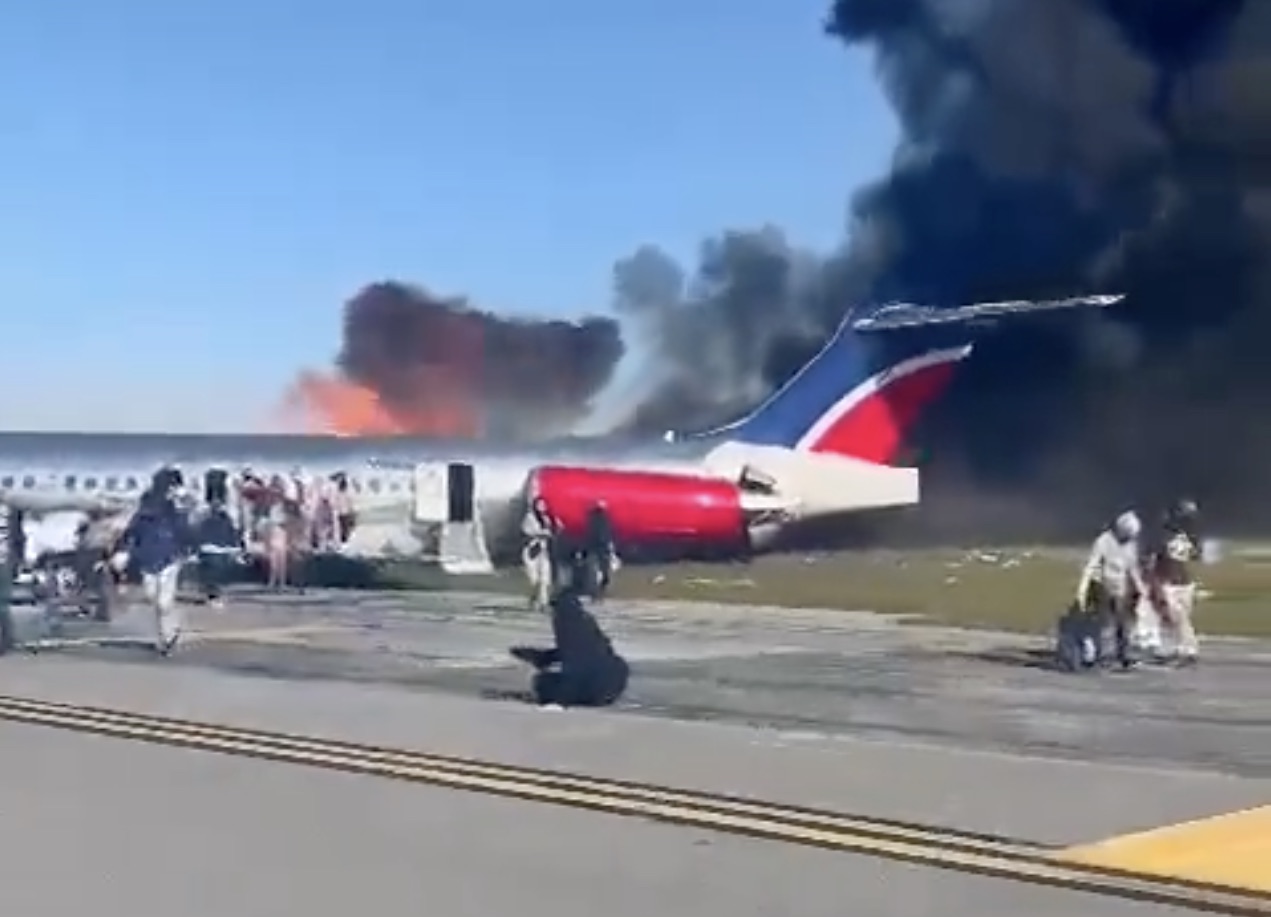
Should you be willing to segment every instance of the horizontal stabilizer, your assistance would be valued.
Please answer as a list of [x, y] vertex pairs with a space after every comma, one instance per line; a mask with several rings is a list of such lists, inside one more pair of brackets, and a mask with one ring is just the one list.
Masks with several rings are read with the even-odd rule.
[[1125, 298], [1123, 294], [1082, 296], [1053, 300], [1024, 300], [992, 302], [950, 307], [937, 307], [903, 303], [895, 303], [882, 306], [865, 316], [851, 320], [852, 329], [859, 332], [878, 332], [939, 325], [972, 323], [1034, 313], [1049, 312], [1083, 307], [1104, 308], [1114, 305]]

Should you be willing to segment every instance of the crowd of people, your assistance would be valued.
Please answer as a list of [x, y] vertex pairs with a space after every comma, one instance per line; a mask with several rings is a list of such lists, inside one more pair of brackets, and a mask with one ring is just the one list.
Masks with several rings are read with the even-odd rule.
[[[113, 546], [107, 566], [116, 576], [134, 578], [155, 618], [155, 652], [169, 656], [181, 640], [184, 623], [176, 592], [181, 568], [190, 557], [197, 556], [201, 582], [210, 600], [218, 599], [227, 568], [252, 539], [265, 544], [272, 586], [284, 586], [294, 545], [317, 549], [342, 542], [355, 524], [351, 504], [319, 495], [311, 503], [301, 476], [264, 480], [247, 470], [232, 488], [227, 475], [209, 473], [201, 507], [196, 508], [178, 469], [160, 468]], [[615, 558], [611, 523], [603, 501], [591, 508], [585, 539], [565, 539], [563, 526], [541, 497], [532, 501], [523, 520], [523, 563], [531, 584], [530, 606], [549, 615], [554, 644], [544, 648], [516, 647], [512, 654], [533, 667], [532, 695], [539, 704], [566, 706], [610, 704], [624, 692], [630, 670], [582, 600], [584, 595], [599, 601], [608, 587]], [[341, 475], [332, 475], [328, 495], [348, 493]]]
[[[347, 475], [339, 471], [324, 479], [313, 479], [297, 468], [289, 475], [274, 474], [266, 478], [247, 467], [240, 474], [235, 487], [237, 525], [246, 549], [255, 551], [264, 557], [271, 588], [284, 588], [289, 584], [297, 557], [309, 553], [338, 551], [347, 543], [357, 523]], [[209, 493], [205, 501], [209, 507], [219, 504], [229, 513], [229, 488], [223, 493]]]
[[1059, 661], [1065, 669], [1078, 670], [1107, 665], [1130, 669], [1146, 663], [1192, 666], [1199, 660], [1199, 643], [1193, 619], [1198, 589], [1195, 567], [1202, 559], [1202, 541], [1199, 530], [1197, 504], [1191, 500], [1179, 500], [1167, 511], [1153, 531], [1146, 531], [1137, 511], [1124, 511], [1096, 537], [1078, 582], [1073, 604], [1059, 626]]
[[182, 627], [176, 592], [180, 573], [187, 561], [195, 558], [199, 584], [208, 603], [219, 604], [228, 582], [243, 559], [257, 553], [264, 561], [268, 588], [279, 590], [297, 584], [297, 559], [313, 552], [340, 550], [354, 530], [356, 519], [345, 474], [337, 473], [318, 481], [297, 469], [290, 475], [260, 476], [247, 467], [234, 479], [224, 470], [211, 470], [205, 474], [201, 497], [190, 489], [179, 468], [165, 467], [157, 471], [122, 530], [109, 540], [107, 568], [116, 582], [136, 582], [146, 603], [155, 611], [157, 651], [166, 655], [176, 646]]

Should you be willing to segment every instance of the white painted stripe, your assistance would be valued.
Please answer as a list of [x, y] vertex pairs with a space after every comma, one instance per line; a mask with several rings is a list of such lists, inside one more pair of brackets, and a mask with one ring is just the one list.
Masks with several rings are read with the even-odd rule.
[[969, 344], [953, 348], [928, 352], [898, 363], [870, 377], [846, 393], [827, 410], [796, 443], [794, 451], [810, 451], [820, 439], [847, 414], [866, 399], [905, 377], [938, 365], [964, 360], [972, 352], [973, 346]]

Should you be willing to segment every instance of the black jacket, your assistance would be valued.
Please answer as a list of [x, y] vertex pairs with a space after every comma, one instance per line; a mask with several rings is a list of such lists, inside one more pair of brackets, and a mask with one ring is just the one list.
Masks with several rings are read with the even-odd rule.
[[233, 520], [223, 507], [212, 507], [199, 523], [197, 527], [197, 536], [199, 545], [223, 549], [241, 549], [243, 545], [241, 535]]
[[607, 512], [602, 507], [596, 506], [589, 511], [587, 523], [587, 546], [590, 550], [600, 552], [607, 552], [612, 549], [613, 539], [613, 532], [611, 520]]
[[141, 500], [121, 539], [121, 547], [129, 553], [131, 563], [140, 574], [156, 573], [180, 561], [192, 551], [196, 545], [194, 534], [185, 515], [170, 499], [149, 492]]

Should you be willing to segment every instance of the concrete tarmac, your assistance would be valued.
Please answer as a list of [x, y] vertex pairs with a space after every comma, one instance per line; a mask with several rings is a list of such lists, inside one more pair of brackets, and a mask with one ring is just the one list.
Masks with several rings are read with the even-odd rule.
[[[1207, 640], [1204, 665], [1196, 671], [1144, 671], [1076, 678], [1045, 670], [1029, 653], [1043, 649], [1046, 641], [1010, 635], [913, 626], [868, 613], [693, 603], [611, 603], [598, 616], [635, 671], [623, 710], [670, 718], [743, 723], [786, 731], [867, 736], [1084, 760], [1135, 762], [1271, 778], [1271, 698], [1264, 687], [1271, 664], [1271, 645], [1252, 641]], [[526, 688], [526, 671], [507, 656], [509, 645], [548, 640], [546, 620], [528, 613], [516, 597], [457, 593], [355, 593], [331, 591], [279, 598], [239, 597], [224, 611], [193, 609], [191, 623], [204, 637], [182, 654], [181, 664], [281, 678], [354, 681], [473, 697], [505, 695]], [[116, 631], [142, 633], [150, 624], [136, 615], [116, 625]]]
[[738, 838], [368, 779], [4, 725], [0, 729], [7, 778], [0, 786], [7, 908], [24, 917], [137, 917], [222, 917], [231, 914], [307, 917], [442, 914], [464, 917], [519, 913], [531, 917], [642, 917], [659, 913], [725, 917], [840, 916], [846, 911], [909, 917], [943, 914], [1127, 915], [1169, 912], [1072, 893], [1054, 892]]
[[[527, 673], [506, 658], [507, 645], [542, 640], [547, 627], [505, 596], [316, 594], [278, 599], [237, 596], [226, 610], [195, 609], [192, 639], [175, 659], [161, 661], [127, 650], [79, 650], [12, 656], [0, 662], [0, 693], [106, 706], [737, 794], [1069, 845], [1271, 802], [1271, 702], [1264, 689], [1269, 650], [1254, 643], [1214, 642], [1198, 670], [1071, 678], [1034, 667], [1018, 637], [921, 629], [867, 614], [694, 605], [612, 604], [601, 617], [634, 669], [630, 695], [617, 710], [550, 713], [495, 698], [523, 685]], [[350, 907], [483, 914], [504, 906], [556, 914], [649, 912], [650, 907], [709, 914], [842, 913], [845, 906], [887, 915], [942, 913], [1120, 914], [1149, 906], [538, 805], [0, 723], [6, 771], [0, 802], [12, 907], [29, 915], [146, 910], [150, 899], [167, 914], [347, 913]], [[141, 633], [145, 619], [132, 617], [114, 630]]]

